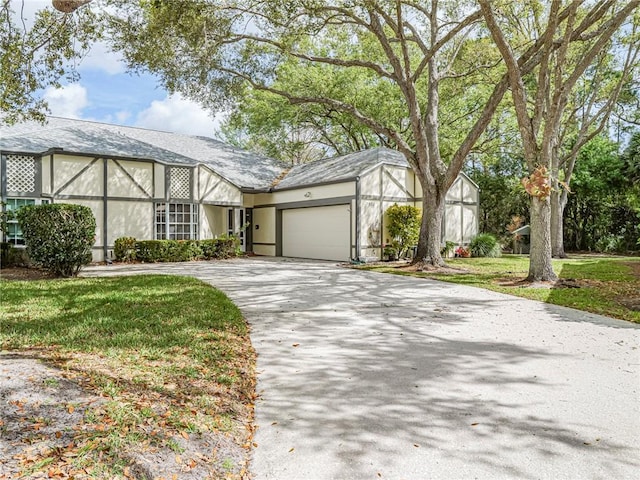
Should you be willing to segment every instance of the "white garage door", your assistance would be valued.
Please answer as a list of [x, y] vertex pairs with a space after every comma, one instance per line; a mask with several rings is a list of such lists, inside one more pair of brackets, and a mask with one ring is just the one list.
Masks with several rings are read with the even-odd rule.
[[350, 260], [350, 205], [338, 205], [336, 206], [316, 207], [282, 210], [282, 255], [286, 257], [293, 257], [345, 261]]

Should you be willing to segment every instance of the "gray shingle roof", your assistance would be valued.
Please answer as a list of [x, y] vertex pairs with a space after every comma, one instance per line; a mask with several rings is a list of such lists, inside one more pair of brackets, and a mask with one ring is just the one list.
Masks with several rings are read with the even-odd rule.
[[404, 156], [399, 152], [386, 148], [381, 147], [335, 157], [323, 159], [293, 167], [273, 190], [287, 189], [312, 185], [320, 183], [347, 181], [363, 174], [368, 170], [380, 164], [388, 164], [403, 167], [409, 166]]
[[[80, 120], [49, 117], [46, 125], [30, 122], [9, 126], [0, 125], [0, 150], [39, 154], [57, 147], [73, 153], [145, 159], [153, 160], [167, 164], [192, 165], [202, 164], [240, 188], [264, 190], [268, 189], [287, 167], [275, 160], [235, 148], [212, 138], [180, 134]], [[401, 153], [387, 148], [377, 148], [336, 157], [328, 158], [293, 167], [273, 190], [289, 189], [323, 183], [334, 183], [351, 180], [382, 163], [405, 167], [409, 166]]]
[[58, 146], [69, 152], [100, 155], [150, 159], [169, 164], [195, 165], [204, 164], [238, 187], [259, 189], [268, 187], [285, 167], [275, 160], [237, 149], [213, 139], [166, 132], [77, 120], [49, 117], [46, 125], [29, 122], [9, 127], [0, 125], [0, 150], [26, 152], [38, 154]]

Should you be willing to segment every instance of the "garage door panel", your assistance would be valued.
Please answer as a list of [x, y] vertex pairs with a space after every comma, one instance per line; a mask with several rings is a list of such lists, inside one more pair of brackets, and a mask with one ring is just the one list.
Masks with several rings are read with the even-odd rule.
[[282, 210], [282, 256], [291, 257], [347, 261], [350, 257], [350, 205], [338, 205], [337, 206], [317, 207]]

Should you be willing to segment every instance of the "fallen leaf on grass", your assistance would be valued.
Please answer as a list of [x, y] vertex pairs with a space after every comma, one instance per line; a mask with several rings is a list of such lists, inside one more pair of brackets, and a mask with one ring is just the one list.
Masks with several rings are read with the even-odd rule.
[[73, 405], [69, 404], [68, 406], [67, 404], [67, 410], [69, 414], [72, 414], [74, 412], [75, 408]]
[[189, 440], [189, 436], [187, 432], [183, 431], [181, 431], [180, 434], [184, 439]]

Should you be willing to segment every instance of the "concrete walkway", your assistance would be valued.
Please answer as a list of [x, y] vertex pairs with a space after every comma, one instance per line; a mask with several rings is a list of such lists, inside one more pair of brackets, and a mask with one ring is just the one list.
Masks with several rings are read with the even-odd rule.
[[418, 279], [344, 269], [330, 263], [276, 259], [241, 259], [224, 262], [100, 267], [88, 269], [87, 274], [168, 273], [192, 275], [219, 287], [236, 302], [252, 326], [251, 338], [258, 353], [257, 445], [252, 466], [257, 480], [525, 478], [530, 479], [637, 479], [640, 475], [640, 326], [603, 317], [463, 286]]

